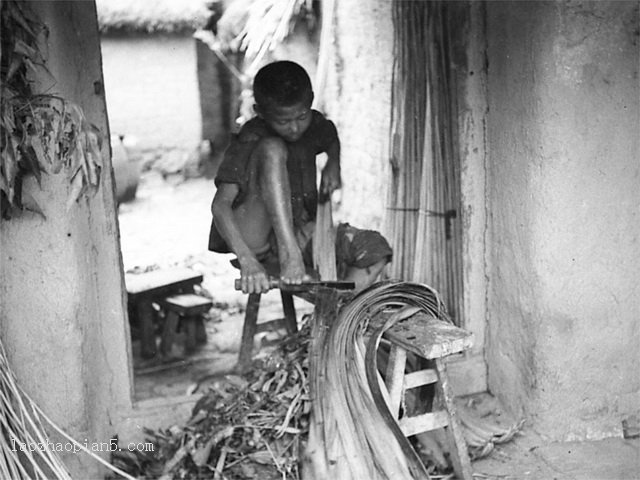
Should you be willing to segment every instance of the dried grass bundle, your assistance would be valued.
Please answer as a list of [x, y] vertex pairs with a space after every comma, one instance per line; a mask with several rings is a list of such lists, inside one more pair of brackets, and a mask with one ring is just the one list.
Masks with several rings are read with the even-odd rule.
[[0, 478], [15, 480], [72, 480], [66, 467], [56, 452], [49, 447], [50, 441], [46, 434], [45, 423], [74, 446], [74, 451], [83, 451], [124, 478], [131, 480], [135, 479], [102, 459], [67, 434], [51, 420], [44, 413], [19, 385], [9, 365], [4, 348], [0, 341], [0, 423], [2, 430], [0, 437]]

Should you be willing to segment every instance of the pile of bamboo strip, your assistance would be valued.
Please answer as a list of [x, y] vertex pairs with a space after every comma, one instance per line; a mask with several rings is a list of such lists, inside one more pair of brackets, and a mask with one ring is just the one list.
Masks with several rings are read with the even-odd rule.
[[395, 30], [395, 60], [392, 99], [391, 148], [392, 179], [385, 228], [394, 249], [394, 261], [391, 267], [391, 277], [430, 284], [442, 294], [453, 317], [458, 320], [462, 309], [462, 246], [460, 200], [460, 176], [456, 137], [455, 79], [450, 70], [447, 7], [445, 2], [404, 1], [393, 4], [393, 19]]
[[370, 319], [383, 312], [400, 312], [407, 307], [414, 307], [449, 322], [445, 307], [436, 292], [427, 286], [415, 283], [387, 281], [378, 283], [362, 291], [344, 306], [336, 318], [338, 298], [330, 292], [316, 303], [315, 320], [313, 325], [309, 380], [312, 405], [307, 457], [304, 473], [304, 479], [317, 479], [338, 478], [342, 480], [375, 479], [428, 479], [429, 475], [412, 446], [400, 431], [380, 393], [377, 374], [373, 384], [367, 378], [365, 337]]

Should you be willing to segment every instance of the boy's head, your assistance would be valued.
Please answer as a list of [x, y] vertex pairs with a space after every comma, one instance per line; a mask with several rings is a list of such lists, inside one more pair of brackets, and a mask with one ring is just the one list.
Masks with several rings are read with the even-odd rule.
[[299, 65], [290, 61], [278, 61], [267, 65], [259, 70], [254, 79], [253, 88], [254, 98], [256, 103], [254, 107], [256, 112], [276, 133], [287, 141], [292, 142], [298, 140], [311, 124], [311, 106], [313, 99], [313, 93], [310, 78], [304, 69]]
[[255, 76], [253, 84], [253, 92], [255, 101], [259, 108], [267, 109], [273, 106], [280, 106], [289, 107], [297, 103], [306, 103], [310, 106], [313, 100], [313, 93], [310, 79], [306, 71], [299, 64], [289, 61], [276, 61], [261, 68]]

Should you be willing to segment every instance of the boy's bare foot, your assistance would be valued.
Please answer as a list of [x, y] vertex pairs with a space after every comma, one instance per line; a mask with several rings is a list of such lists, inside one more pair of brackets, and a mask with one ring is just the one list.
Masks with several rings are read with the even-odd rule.
[[301, 255], [281, 255], [281, 267], [280, 278], [284, 283], [295, 284], [299, 284], [311, 280], [306, 271]]

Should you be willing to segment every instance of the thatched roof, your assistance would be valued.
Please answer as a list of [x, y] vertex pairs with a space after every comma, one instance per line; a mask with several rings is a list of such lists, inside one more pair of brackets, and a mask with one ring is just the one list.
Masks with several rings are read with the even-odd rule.
[[102, 32], [142, 32], [149, 33], [162, 32], [167, 33], [192, 32], [206, 24], [211, 13], [206, 4], [212, 1], [202, 0], [96, 0], [99, 27]]
[[239, 51], [244, 52], [246, 58], [250, 63], [246, 71], [255, 73], [256, 68], [268, 51], [272, 50], [279, 44], [284, 41], [294, 28], [297, 21], [302, 18], [308, 22], [306, 27], [311, 28], [315, 22], [312, 0], [232, 0], [227, 4], [223, 14], [217, 23], [217, 41], [223, 50]]

